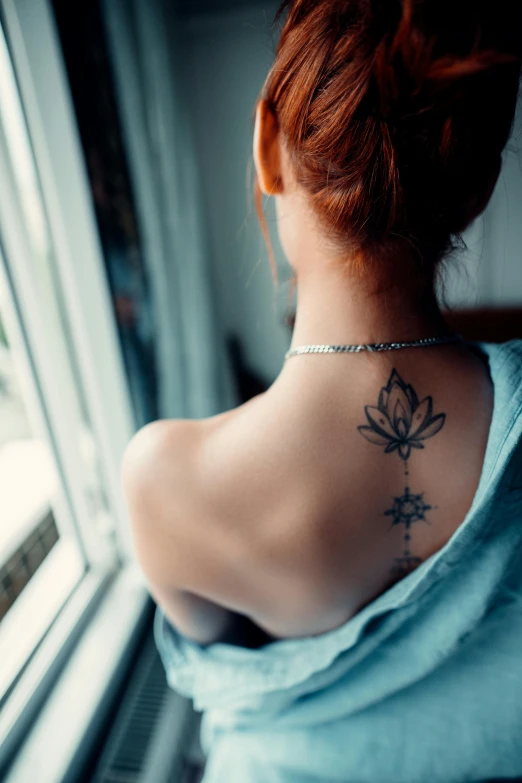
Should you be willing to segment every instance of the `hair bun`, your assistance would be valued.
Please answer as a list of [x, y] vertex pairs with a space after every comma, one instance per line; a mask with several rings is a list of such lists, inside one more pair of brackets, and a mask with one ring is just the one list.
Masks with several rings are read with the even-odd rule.
[[522, 0], [360, 0], [283, 0], [273, 23], [284, 20], [274, 62], [261, 93], [277, 114], [279, 127], [292, 157], [297, 181], [305, 190], [322, 226], [340, 247], [367, 259], [401, 255], [421, 257], [424, 268], [433, 270], [438, 260], [455, 245], [455, 238], [485, 207], [498, 173], [501, 153], [510, 134], [518, 93], [522, 55]]
[[507, 25], [498, 23], [503, 17], [501, 3], [461, 2], [439, 0], [429, 3], [425, 2], [380, 0], [372, 4], [372, 14], [375, 20], [384, 14], [390, 25], [376, 44], [373, 71], [378, 86], [380, 98], [380, 112], [383, 117], [397, 119], [401, 113], [426, 111], [432, 109], [439, 111], [450, 106], [452, 100], [459, 100], [470, 91], [470, 78], [485, 76], [487, 71], [503, 65], [520, 66], [522, 44], [522, 9], [518, 13], [519, 24]]

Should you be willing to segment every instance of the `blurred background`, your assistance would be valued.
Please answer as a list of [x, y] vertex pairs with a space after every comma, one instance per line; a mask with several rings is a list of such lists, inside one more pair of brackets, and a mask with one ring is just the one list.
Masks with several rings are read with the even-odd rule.
[[[119, 485], [119, 467], [125, 446], [138, 427], [160, 417], [206, 417], [235, 406], [267, 388], [279, 373], [291, 336], [293, 309], [289, 270], [278, 241], [273, 200], [262, 198], [278, 266], [279, 283], [275, 287], [254, 206], [252, 144], [254, 105], [273, 57], [278, 32], [270, 27], [278, 3], [258, 0], [0, 0], [0, 778], [12, 781], [197, 781], [204, 765], [197, 740], [198, 717], [183, 697], [168, 691], [151, 638], [152, 604], [134, 561]], [[445, 267], [439, 295], [456, 327], [472, 338], [502, 340], [522, 335], [522, 114], [519, 110], [497, 187], [489, 206], [464, 237], [467, 249]]]
[[[132, 2], [107, 0], [95, 15], [92, 3], [55, 3], [70, 82], [89, 172], [125, 352], [128, 371], [136, 376], [135, 395], [148, 398], [146, 416], [170, 416], [176, 411], [184, 377], [195, 382], [186, 404], [198, 416], [213, 408], [211, 388], [223, 406], [242, 394], [237, 365], [252, 372], [262, 384], [270, 384], [278, 374], [289, 339], [289, 270], [278, 242], [273, 199], [263, 199], [278, 263], [280, 284], [275, 290], [252, 198], [252, 111], [272, 58], [277, 36], [270, 26], [278, 3], [211, 0]], [[516, 208], [522, 203], [521, 112], [494, 197], [486, 213], [465, 236], [468, 251], [451, 263], [442, 279], [441, 294], [449, 308], [518, 305], [522, 300], [520, 254], [522, 227]], [[140, 363], [132, 366], [131, 325], [123, 301], [144, 302], [134, 326], [143, 346]], [[147, 388], [136, 379], [148, 372], [156, 377], [155, 403], [152, 377]], [[203, 377], [208, 399], [201, 398]], [[176, 356], [181, 333], [184, 346]]]

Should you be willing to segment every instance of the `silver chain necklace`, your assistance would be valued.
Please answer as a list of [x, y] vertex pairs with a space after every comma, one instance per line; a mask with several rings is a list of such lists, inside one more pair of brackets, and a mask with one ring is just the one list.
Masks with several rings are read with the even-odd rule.
[[353, 345], [330, 345], [326, 344], [308, 345], [299, 346], [293, 349], [289, 349], [285, 354], [285, 360], [295, 355], [310, 353], [355, 353], [363, 351], [374, 352], [396, 350], [404, 348], [417, 347], [425, 347], [434, 345], [445, 344], [459, 341], [463, 339], [460, 334], [451, 334], [446, 336], [425, 338], [413, 341], [381, 343]]

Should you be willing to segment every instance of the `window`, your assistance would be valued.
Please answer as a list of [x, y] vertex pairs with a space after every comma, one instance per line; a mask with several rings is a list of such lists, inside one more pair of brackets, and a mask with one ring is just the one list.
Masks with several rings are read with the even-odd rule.
[[[86, 568], [103, 556], [103, 536], [95, 541], [97, 529], [103, 526], [102, 488], [98, 481], [92, 438], [71, 349], [51, 242], [33, 155], [5, 36], [0, 34], [0, 154], [3, 190], [0, 212], [3, 251], [0, 272], [0, 596], [0, 695], [6, 694]], [[90, 536], [81, 535], [80, 520], [93, 529]], [[54, 566], [52, 579], [44, 564], [51, 555]], [[65, 450], [63, 433], [66, 426], [68, 444]], [[74, 477], [70, 469], [73, 462], [77, 466]]]
[[[25, 406], [17, 373], [12, 349], [8, 341], [4, 325], [0, 314], [0, 493], [2, 508], [0, 531], [0, 623], [59, 538], [59, 534], [52, 508], [52, 498], [56, 488], [57, 477], [52, 458], [44, 441], [34, 435]], [[1, 299], [4, 303], [8, 294], [4, 286]]]
[[[130, 559], [130, 548], [122, 530], [125, 524], [121, 501], [116, 491], [121, 453], [134, 429], [125, 387], [118, 375], [118, 350], [111, 330], [112, 314], [103, 297], [104, 285], [82, 174], [82, 160], [75, 145], [74, 127], [58, 65], [59, 60], [46, 3], [30, 9], [6, 7], [0, 34], [0, 296], [0, 708], [5, 704], [58, 615], [89, 573], [101, 581]], [[28, 57], [43, 58], [42, 68]]]

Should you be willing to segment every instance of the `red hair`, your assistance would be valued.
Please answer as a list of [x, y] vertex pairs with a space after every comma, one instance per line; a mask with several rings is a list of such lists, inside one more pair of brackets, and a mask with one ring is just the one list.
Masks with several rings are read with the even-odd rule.
[[[499, 172], [502, 151], [511, 132], [517, 99], [522, 55], [522, 1], [514, 0], [283, 0], [274, 19], [274, 26], [287, 10], [273, 63], [260, 94], [273, 111], [298, 184], [305, 188], [320, 225], [341, 250], [349, 252], [360, 274], [377, 274], [378, 266], [395, 258], [415, 259], [422, 275], [432, 283], [437, 263], [455, 247], [460, 234], [485, 207]], [[261, 203], [261, 190], [255, 177], [256, 206], [275, 275], [275, 263]]]

